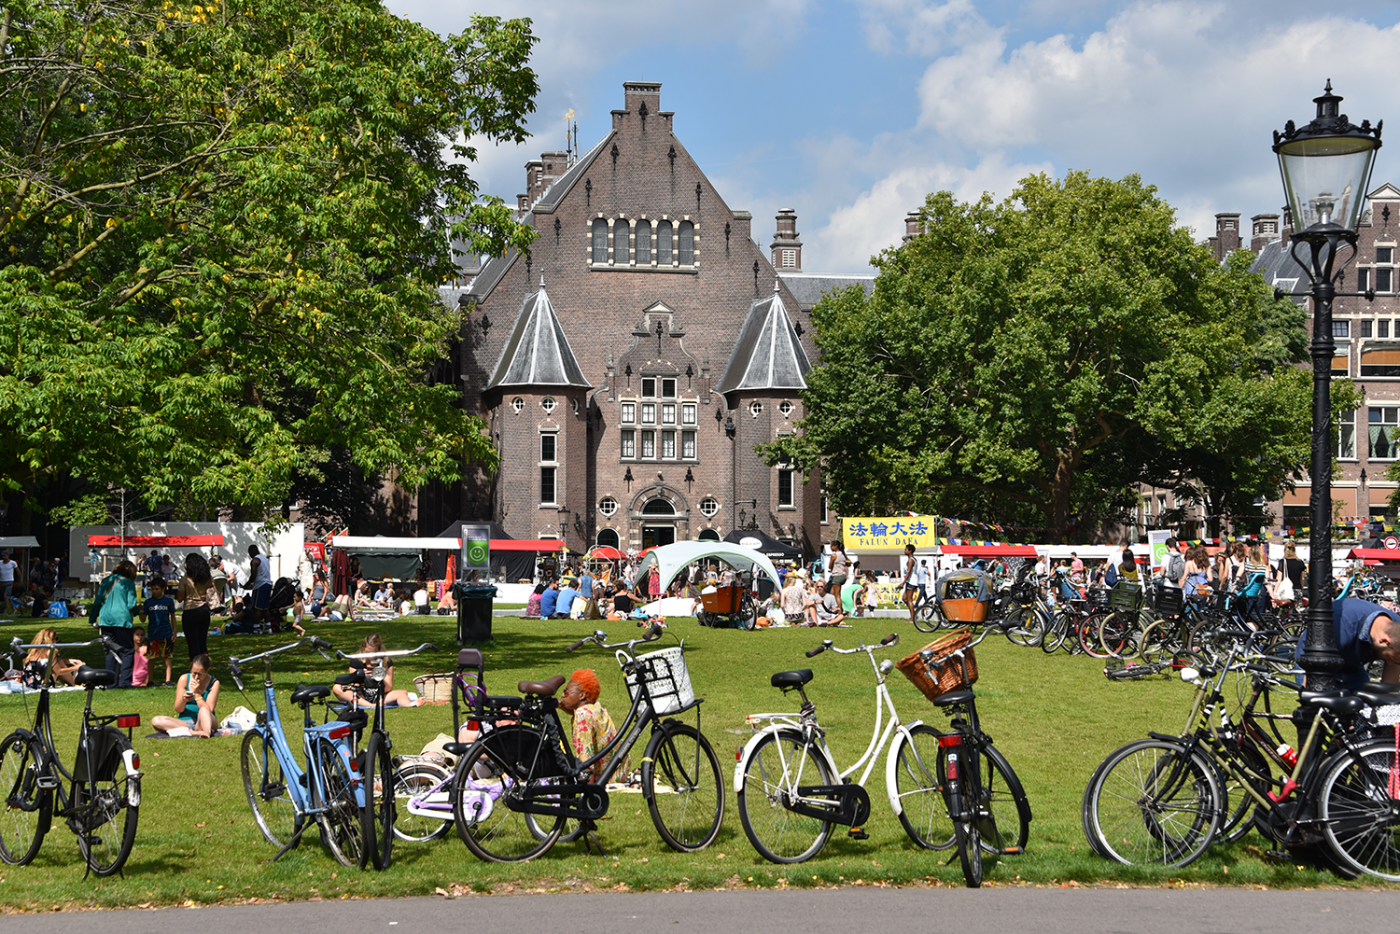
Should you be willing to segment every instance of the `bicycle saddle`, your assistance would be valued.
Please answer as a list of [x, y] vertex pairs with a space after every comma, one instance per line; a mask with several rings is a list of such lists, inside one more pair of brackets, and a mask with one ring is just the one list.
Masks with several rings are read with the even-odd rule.
[[974, 692], [970, 690], [962, 690], [945, 693], [935, 698], [931, 702], [936, 706], [943, 707], [964, 704], [972, 700], [975, 696]]
[[809, 669], [802, 669], [775, 673], [770, 680], [772, 686], [782, 689], [792, 689], [808, 683], [813, 679], [813, 672]]
[[1355, 694], [1375, 706], [1382, 706], [1400, 703], [1400, 684], [1391, 684], [1379, 682], [1370, 682], [1356, 689]]
[[1304, 691], [1299, 694], [1300, 703], [1304, 705], [1319, 707], [1339, 714], [1348, 715], [1357, 713], [1366, 703], [1361, 697], [1330, 692], [1326, 693], [1310, 692]]
[[542, 697], [551, 697], [562, 687], [566, 684], [568, 679], [564, 676], [556, 676], [542, 682], [528, 681], [522, 681], [518, 683], [518, 690], [523, 694], [534, 695]]
[[302, 684], [295, 689], [290, 697], [292, 703], [300, 705], [308, 704], [315, 700], [330, 696], [332, 692], [330, 687], [323, 685], [314, 685], [310, 686]]
[[116, 684], [118, 680], [117, 673], [107, 669], [98, 669], [85, 666], [81, 666], [74, 677], [76, 685], [86, 687], [109, 687]]

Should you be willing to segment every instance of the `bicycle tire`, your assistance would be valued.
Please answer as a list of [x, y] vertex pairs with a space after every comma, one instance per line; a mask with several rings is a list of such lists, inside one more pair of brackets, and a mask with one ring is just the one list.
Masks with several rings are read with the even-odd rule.
[[291, 839], [304, 821], [304, 816], [298, 813], [294, 800], [289, 791], [289, 783], [267, 737], [257, 729], [244, 735], [241, 752], [241, 771], [245, 794], [259, 830], [268, 842], [280, 849]]
[[374, 730], [361, 757], [361, 779], [363, 783], [365, 804], [361, 811], [362, 836], [369, 856], [368, 864], [377, 870], [384, 870], [392, 865], [396, 801], [394, 773], [387, 735]]
[[983, 848], [977, 821], [957, 821], [957, 846], [959, 859], [967, 888], [980, 888], [983, 880]]
[[746, 631], [752, 631], [756, 628], [758, 615], [757, 607], [750, 592], [745, 592], [741, 597], [738, 620], [740, 628]]
[[1104, 619], [1111, 614], [1105, 611], [1090, 614], [1079, 622], [1077, 636], [1083, 653], [1096, 658], [1105, 658], [1110, 657], [1102, 646], [1099, 634], [1101, 625]]
[[1218, 827], [1221, 794], [1214, 766], [1197, 751], [1189, 751], [1179, 742], [1164, 740], [1139, 740], [1121, 747], [1105, 759], [1086, 788], [1082, 806], [1083, 825], [1092, 849], [1125, 866], [1153, 864], [1171, 868], [1183, 866], [1195, 860], [1211, 843]]
[[1044, 636], [1044, 622], [1037, 607], [1023, 605], [1012, 607], [1008, 613], [1008, 625], [1005, 631], [1008, 640], [1016, 645], [1024, 647], [1035, 647], [1039, 645]]
[[510, 799], [520, 797], [524, 791], [548, 785], [555, 775], [537, 776], [534, 772], [542, 760], [536, 753], [548, 754], [548, 750], [539, 748], [542, 740], [538, 733], [525, 727], [508, 727], [496, 730], [474, 744], [458, 764], [452, 787], [454, 822], [465, 845], [478, 858], [491, 862], [517, 862], [530, 860], [546, 852], [557, 842], [566, 820], [560, 816], [528, 814], [510, 807]]
[[[1259, 804], [1246, 788], [1247, 778], [1238, 775], [1230, 768], [1219, 768], [1222, 796], [1222, 812], [1225, 816], [1217, 833], [1219, 841], [1225, 843], [1234, 843], [1246, 836], [1255, 825], [1253, 816]], [[1228, 756], [1241, 758], [1243, 766], [1262, 776], [1268, 776], [1270, 772], [1268, 761], [1250, 740], [1240, 739], [1238, 744], [1228, 752]], [[1251, 782], [1259, 793], [1266, 794], [1274, 789], [1261, 779]]]
[[1109, 658], [1125, 658], [1136, 649], [1136, 642], [1131, 635], [1136, 631], [1138, 618], [1137, 611], [1114, 611], [1101, 618], [1098, 633], [1100, 652], [1096, 657]]
[[[133, 789], [139, 802], [139, 783], [127, 774], [123, 754], [133, 748], [126, 736], [110, 727], [88, 733], [89, 752], [86, 756], [87, 782], [75, 782], [70, 822], [78, 839], [79, 849], [93, 874], [102, 877], [113, 875], [121, 870], [131, 852], [139, 818], [139, 805], [131, 802]], [[99, 747], [101, 754], [94, 754], [94, 740], [101, 735], [104, 748]]]
[[[1027, 845], [1032, 814], [1029, 802], [1019, 778], [1003, 754], [988, 742], [984, 744], [979, 754], [979, 771], [981, 790], [980, 810], [985, 810], [991, 817], [995, 835], [989, 839], [989, 826], [981, 828], [982, 845], [989, 852], [1000, 854], [1013, 849], [1023, 851]], [[1013, 825], [1016, 829], [1014, 834], [1008, 831]]]
[[1059, 611], [1053, 615], [1048, 626], [1045, 630], [1040, 643], [1041, 650], [1048, 655], [1054, 655], [1065, 642], [1069, 631], [1069, 620], [1065, 611]]
[[782, 864], [800, 863], [816, 855], [824, 848], [833, 830], [833, 822], [817, 817], [802, 815], [788, 809], [785, 802], [800, 786], [833, 784], [833, 779], [825, 758], [814, 745], [806, 743], [798, 731], [771, 732], [762, 737], [748, 758], [741, 789], [737, 795], [740, 822], [750, 842], [758, 853], [771, 862]]
[[[423, 761], [400, 765], [394, 772], [395, 816], [393, 831], [398, 840], [409, 842], [426, 842], [440, 838], [448, 833], [452, 827], [451, 811], [446, 811], [442, 819], [412, 814], [409, 810], [409, 803], [412, 798], [429, 793], [440, 784], [445, 783], [444, 787], [449, 787], [453, 773], [444, 767]], [[448, 791], [438, 792], [449, 798]]]
[[1339, 753], [1325, 768], [1317, 799], [1318, 813], [1328, 847], [1344, 869], [1392, 881], [1400, 881], [1400, 825], [1390, 790], [1400, 771], [1393, 740], [1377, 740], [1356, 750]]
[[916, 630], [926, 633], [932, 633], [942, 628], [945, 622], [936, 601], [929, 598], [916, 603], [913, 609], [912, 620]]
[[326, 739], [316, 742], [315, 751], [321, 770], [321, 782], [325, 797], [322, 810], [316, 815], [322, 830], [322, 839], [336, 860], [347, 867], [364, 868], [370, 856], [365, 846], [361, 816], [362, 809], [357, 800], [354, 781], [349, 774], [348, 766], [335, 745]]
[[907, 835], [918, 847], [937, 851], [946, 850], [955, 843], [956, 830], [948, 814], [938, 732], [926, 724], [910, 728], [907, 738], [902, 734], [897, 737], [894, 751], [895, 763], [894, 787], [891, 791], [900, 804], [899, 819]]
[[44, 771], [41, 765], [44, 761], [42, 743], [28, 731], [18, 730], [7, 736], [0, 747], [0, 860], [11, 865], [27, 865], [36, 857], [50, 824], [52, 809], [52, 790], [39, 788], [39, 780]]
[[708, 846], [718, 834], [724, 814], [724, 796], [719, 760], [708, 740], [699, 731], [687, 724], [670, 723], [657, 730], [648, 744], [642, 764], [642, 786], [652, 820], [663, 841], [677, 852], [695, 852]]

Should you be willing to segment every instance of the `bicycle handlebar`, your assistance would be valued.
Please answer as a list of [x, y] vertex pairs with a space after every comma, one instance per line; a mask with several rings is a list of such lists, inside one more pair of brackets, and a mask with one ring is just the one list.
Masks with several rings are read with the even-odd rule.
[[819, 655], [827, 649], [828, 645], [822, 645], [805, 653], [806, 657], [810, 658]]
[[306, 645], [310, 645], [322, 651], [334, 648], [327, 641], [314, 636], [308, 636], [296, 642], [253, 655], [240, 658], [229, 656], [230, 665], [235, 667], [270, 656], [283, 653]]
[[[836, 647], [830, 639], [823, 641], [822, 645], [805, 653], [806, 657], [810, 658], [828, 650], [841, 654], [854, 654], [864, 651], [872, 651], [876, 646], [867, 645], [861, 642], [856, 648], [845, 649]], [[899, 633], [892, 633], [880, 640], [879, 646], [884, 647], [897, 645], [899, 640]]]
[[349, 654], [337, 651], [336, 655], [342, 659], [353, 659], [358, 660], [391, 657], [398, 657], [416, 654], [424, 650], [437, 650], [436, 645], [429, 643], [425, 643], [416, 648], [405, 650], [383, 650], [365, 653], [357, 653]]
[[899, 637], [898, 633], [892, 633], [880, 640], [880, 644], [885, 646], [892, 645], [898, 645]]
[[12, 639], [7, 653], [17, 655], [24, 650], [43, 649], [79, 648], [101, 644], [107, 649], [115, 654], [120, 648], [109, 636], [103, 636], [86, 642], [70, 643], [24, 644], [19, 636]]
[[628, 649], [638, 643], [648, 643], [658, 640], [664, 631], [661, 623], [653, 623], [643, 635], [638, 638], [614, 644], [606, 643], [607, 633], [602, 630], [597, 630], [590, 636], [580, 640], [566, 648], [567, 652], [572, 652], [591, 642], [604, 649]]

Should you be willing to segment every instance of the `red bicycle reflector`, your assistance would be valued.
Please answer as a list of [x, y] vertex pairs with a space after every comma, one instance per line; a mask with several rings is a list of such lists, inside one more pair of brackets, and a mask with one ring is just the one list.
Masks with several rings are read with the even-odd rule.
[[480, 725], [479, 721], [475, 720], [469, 720], [466, 725], [469, 730], [476, 731], [480, 731]]
[[132, 761], [132, 768], [136, 771], [140, 771], [140, 759], [139, 755], [133, 754]]
[[939, 745], [944, 748], [962, 746], [962, 737], [956, 734], [939, 737]]
[[358, 773], [359, 771], [359, 764], [358, 759], [353, 758], [349, 760], [350, 771]]
[[139, 726], [141, 721], [139, 715], [134, 714], [119, 716], [116, 721], [117, 728], [134, 728]]
[[343, 726], [335, 729], [328, 732], [328, 738], [335, 740], [341, 739], [347, 737], [351, 732], [351, 728], [348, 726]]

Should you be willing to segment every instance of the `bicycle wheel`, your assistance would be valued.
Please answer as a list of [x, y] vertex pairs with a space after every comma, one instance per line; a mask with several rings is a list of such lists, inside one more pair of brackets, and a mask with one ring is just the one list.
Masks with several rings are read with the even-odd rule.
[[894, 793], [900, 804], [899, 820], [910, 838], [917, 846], [932, 850], [947, 850], [955, 841], [955, 829], [948, 815], [940, 761], [939, 733], [929, 726], [920, 725], [910, 729], [908, 739], [901, 736], [896, 739], [895, 752]]
[[7, 736], [0, 748], [0, 860], [11, 865], [26, 865], [33, 860], [50, 825], [52, 802], [52, 790], [39, 788], [43, 747], [37, 739], [26, 731], [16, 731]]
[[396, 803], [395, 780], [387, 735], [374, 731], [361, 757], [361, 779], [364, 789], [365, 806], [361, 811], [361, 832], [370, 862], [376, 870], [387, 869], [392, 863]]
[[1217, 833], [1219, 841], [1232, 844], [1247, 835], [1255, 824], [1251, 817], [1259, 806], [1258, 801], [1248, 792], [1251, 785], [1260, 793], [1267, 795], [1274, 788], [1265, 780], [1270, 774], [1270, 768], [1264, 755], [1250, 741], [1240, 737], [1226, 754], [1239, 760], [1237, 765], [1261, 777], [1257, 778], [1243, 776], [1228, 768], [1221, 768], [1222, 814], [1222, 823]]
[[1122, 747], [1107, 758], [1086, 788], [1082, 806], [1083, 827], [1093, 849], [1109, 858], [1126, 865], [1149, 864], [1177, 867], [1189, 864], [1211, 843], [1218, 826], [1221, 795], [1214, 768], [1199, 752], [1189, 752], [1180, 743], [1163, 740], [1140, 740]]
[[1137, 631], [1137, 613], [1133, 611], [1116, 611], [1108, 614], [1101, 619], [1098, 632], [1099, 652], [1096, 657], [1122, 658], [1135, 650], [1136, 642], [1132, 635]]
[[1392, 741], [1382, 740], [1366, 745], [1354, 753], [1342, 752], [1326, 767], [1317, 800], [1319, 817], [1329, 846], [1344, 868], [1392, 881], [1400, 881], [1400, 808], [1391, 793], [1400, 779], [1400, 761]]
[[660, 836], [672, 849], [682, 852], [692, 852], [708, 846], [718, 834], [724, 811], [724, 799], [719, 761], [708, 740], [689, 724], [674, 723], [656, 731], [649, 742], [642, 765], [642, 786], [653, 822]]
[[480, 859], [493, 862], [525, 861], [545, 853], [557, 842], [565, 822], [563, 817], [525, 813], [517, 809], [526, 793], [550, 785], [550, 779], [534, 777], [532, 767], [541, 762], [539, 734], [524, 728], [504, 728], [487, 735], [492, 739], [477, 742], [459, 762], [451, 790], [454, 818], [458, 832], [467, 848]]
[[1059, 611], [1052, 617], [1041, 640], [1040, 647], [1045, 654], [1052, 655], [1064, 644], [1071, 628], [1071, 623], [1070, 619], [1065, 611]]
[[1105, 618], [1111, 614], [1104, 612], [1096, 612], [1079, 621], [1076, 634], [1082, 652], [1096, 658], [1110, 657], [1103, 647], [1099, 634], [1101, 625]]
[[936, 601], [928, 598], [915, 603], [913, 614], [913, 624], [918, 631], [929, 633], [935, 632], [944, 625], [943, 615], [940, 611]]
[[79, 848], [92, 873], [98, 876], [109, 876], [120, 871], [131, 851], [138, 823], [139, 803], [139, 780], [128, 777], [123, 755], [133, 747], [124, 735], [109, 727], [88, 733], [86, 760], [87, 780], [75, 782], [71, 822], [78, 839]]
[[740, 629], [751, 631], [756, 628], [758, 616], [758, 610], [751, 593], [745, 592], [741, 597], [738, 620]]
[[1002, 753], [987, 742], [981, 750], [979, 758], [980, 793], [978, 812], [990, 816], [990, 822], [984, 822], [980, 828], [981, 844], [989, 852], [999, 854], [1012, 850], [1023, 851], [1027, 843], [1032, 814], [1028, 799], [1016, 774]]
[[280, 849], [292, 838], [303, 821], [289, 790], [289, 784], [270, 741], [264, 734], [256, 730], [246, 734], [242, 743], [241, 764], [243, 784], [248, 802], [260, 831], [269, 842]]
[[753, 847], [769, 861], [782, 864], [798, 863], [811, 858], [821, 851], [832, 833], [833, 823], [822, 818], [803, 815], [789, 809], [786, 803], [798, 795], [800, 787], [832, 784], [833, 780], [825, 758], [815, 747], [806, 743], [797, 731], [784, 731], [765, 735], [753, 750], [742, 778], [743, 785], [737, 796], [740, 821]]
[[983, 847], [977, 820], [957, 821], [957, 845], [959, 858], [967, 887], [976, 888], [981, 886], [983, 875], [982, 851]]
[[351, 777], [348, 767], [337, 747], [330, 741], [322, 740], [315, 745], [321, 772], [321, 782], [325, 797], [322, 811], [317, 816], [321, 826], [323, 840], [335, 859], [347, 867], [362, 868], [367, 864], [369, 854], [365, 846], [361, 816], [363, 810], [358, 801], [355, 781]]
[[1017, 645], [1025, 647], [1034, 647], [1039, 645], [1044, 635], [1044, 621], [1036, 606], [1021, 605], [1012, 607], [1008, 612], [1008, 625], [1006, 632], [1008, 640]]
[[[443, 837], [452, 827], [449, 790], [453, 773], [444, 767], [424, 762], [415, 762], [399, 766], [394, 772], [395, 818], [392, 832], [398, 839], [411, 842], [425, 842]], [[441, 818], [411, 813], [410, 808], [415, 798], [419, 799], [418, 808], [440, 810]]]

